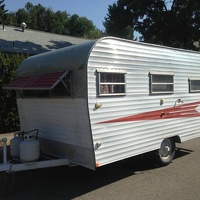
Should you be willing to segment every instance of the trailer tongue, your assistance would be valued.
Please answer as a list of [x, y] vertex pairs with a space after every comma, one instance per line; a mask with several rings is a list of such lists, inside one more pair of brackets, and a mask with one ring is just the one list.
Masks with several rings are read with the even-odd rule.
[[[72, 164], [68, 159], [60, 158], [56, 158], [52, 156], [44, 154], [45, 153], [40, 152], [39, 146], [39, 142], [37, 139], [37, 135], [39, 131], [39, 130], [35, 129], [37, 130], [32, 130], [27, 132], [19, 131], [21, 132], [16, 132], [14, 133], [14, 137], [8, 143], [8, 138], [4, 137], [0, 138], [1, 146], [0, 151], [1, 149], [3, 153], [2, 155], [3, 159], [1, 160], [3, 161], [0, 165], [0, 172], [7, 172], [7, 173], [19, 171], [38, 169], [43, 168], [60, 166], [67, 165], [72, 165]], [[31, 132], [36, 131], [37, 131], [36, 135]], [[10, 152], [10, 155], [8, 155], [8, 152]], [[8, 161], [8, 157], [10, 158]], [[7, 144], [10, 143], [10, 145]]]

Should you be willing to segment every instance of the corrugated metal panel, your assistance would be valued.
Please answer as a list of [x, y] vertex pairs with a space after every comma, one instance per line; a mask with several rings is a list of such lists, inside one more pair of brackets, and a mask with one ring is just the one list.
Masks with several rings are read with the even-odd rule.
[[[159, 148], [161, 142], [164, 138], [179, 135], [183, 141], [200, 136], [199, 125], [200, 121], [200, 117], [166, 119], [154, 120], [147, 120], [127, 122], [104, 123], [98, 124], [101, 122], [152, 111], [166, 109], [174, 106], [177, 99], [181, 99], [185, 103], [199, 102], [200, 93], [189, 93], [189, 89], [188, 78], [193, 77], [200, 77], [200, 54], [194, 52], [163, 47], [154, 45], [150, 45], [113, 38], [106, 38], [97, 42], [90, 55], [88, 63], [88, 86], [89, 108], [94, 144], [101, 143], [101, 145], [95, 152], [96, 158], [96, 162], [101, 166], [112, 162]], [[126, 96], [97, 97], [97, 74], [96, 70], [102, 68], [113, 69], [126, 71]], [[149, 90], [149, 73], [153, 71], [164, 72], [174, 75], [174, 94], [170, 94], [150, 95]], [[95, 109], [95, 102], [101, 103], [103, 107]], [[160, 106], [160, 99], [164, 99], [164, 104]]]
[[46, 141], [46, 143], [41, 143], [41, 151], [47, 153], [52, 154], [59, 157], [66, 158], [80, 165], [90, 168], [94, 169], [94, 156], [93, 147], [91, 139], [91, 134], [89, 121], [88, 116], [86, 99], [81, 98], [69, 99], [61, 99], [57, 98], [53, 99], [49, 99], [45, 98], [41, 99], [26, 99], [18, 98], [17, 101], [20, 119], [21, 130], [28, 131], [36, 128], [40, 130], [38, 136], [41, 141]]
[[49, 90], [54, 88], [68, 72], [55, 72], [57, 73], [53, 73], [41, 75], [24, 77], [19, 77], [15, 79], [4, 87], [6, 89], [26, 90]]

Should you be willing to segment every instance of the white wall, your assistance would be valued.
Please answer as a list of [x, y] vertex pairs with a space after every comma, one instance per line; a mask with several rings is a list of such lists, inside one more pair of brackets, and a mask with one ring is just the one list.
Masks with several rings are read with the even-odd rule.
[[[200, 54], [183, 51], [151, 45], [147, 45], [139, 43], [125, 41], [120, 39], [112, 39], [108, 38], [102, 40], [95, 45], [90, 55], [88, 65], [88, 83], [89, 109], [91, 120], [92, 130], [94, 143], [101, 143], [100, 148], [95, 151], [96, 159], [100, 166], [112, 162], [135, 155], [159, 148], [161, 142], [164, 138], [179, 135], [183, 141], [200, 135], [199, 127], [200, 117], [155, 120], [107, 123], [97, 124], [100, 122], [157, 110], [161, 110], [165, 108], [173, 107], [177, 99], [181, 99], [184, 103], [199, 102], [200, 93], [189, 93], [188, 84], [188, 78], [195, 77], [200, 77]], [[96, 68], [110, 68], [126, 70], [126, 89], [127, 93], [126, 96], [106, 97], [98, 97], [96, 85], [97, 75]], [[174, 94], [162, 95], [149, 95], [149, 71], [161, 71], [174, 73]], [[102, 103], [102, 107], [96, 110], [94, 108], [96, 102]], [[164, 103], [161, 107], [160, 98], [164, 98]]]

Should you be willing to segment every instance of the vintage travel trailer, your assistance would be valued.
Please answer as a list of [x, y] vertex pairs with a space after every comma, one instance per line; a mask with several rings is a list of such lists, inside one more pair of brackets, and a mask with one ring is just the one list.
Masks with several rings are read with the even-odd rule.
[[[158, 159], [161, 165], [168, 165], [172, 160], [175, 153], [175, 144], [200, 136], [200, 54], [196, 52], [126, 40], [112, 37], [107, 37], [73, 46], [30, 57], [23, 61], [17, 70], [17, 78], [4, 87], [16, 91], [21, 130], [25, 133], [35, 129], [38, 129], [39, 152], [54, 158], [54, 163], [40, 165], [40, 160], [33, 162], [36, 168], [68, 164], [75, 164], [92, 169], [130, 157], [153, 151], [158, 151]], [[31, 168], [31, 165], [20, 164], [17, 168], [14, 163], [12, 167], [4, 161], [4, 169], [23, 170]]]

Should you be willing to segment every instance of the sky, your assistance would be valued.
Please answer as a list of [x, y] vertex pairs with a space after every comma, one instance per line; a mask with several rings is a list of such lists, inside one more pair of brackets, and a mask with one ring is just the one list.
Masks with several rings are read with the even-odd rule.
[[117, 2], [117, 0], [5, 0], [4, 2], [5, 6], [5, 10], [6, 9], [10, 10], [7, 12], [14, 12], [21, 8], [24, 8], [26, 3], [30, 1], [33, 5], [37, 5], [40, 3], [43, 7], [47, 8], [51, 8], [54, 12], [58, 10], [62, 11], [66, 11], [69, 15], [77, 14], [81, 17], [85, 17], [93, 22], [94, 25], [99, 29], [103, 31], [104, 27], [102, 23], [104, 19], [108, 13], [108, 6], [113, 4]]

